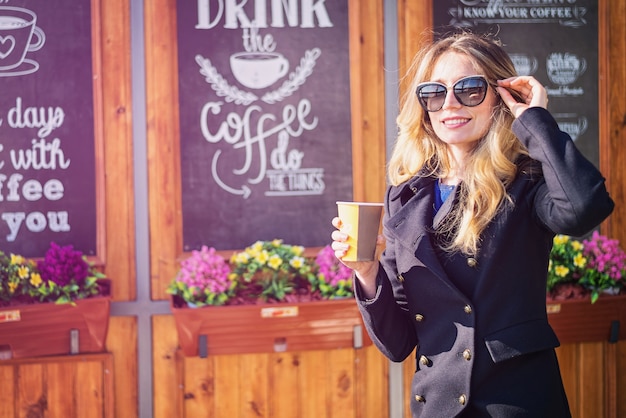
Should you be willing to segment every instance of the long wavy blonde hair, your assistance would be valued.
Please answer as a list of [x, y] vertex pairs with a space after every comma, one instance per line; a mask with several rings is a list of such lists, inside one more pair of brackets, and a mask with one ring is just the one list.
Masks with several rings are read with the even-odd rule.
[[[475, 66], [478, 74], [484, 75], [493, 89], [497, 80], [515, 76], [516, 72], [512, 62], [496, 39], [465, 32], [443, 38], [422, 49], [414, 58], [407, 76], [413, 78], [410, 87], [402, 99], [400, 112], [397, 118], [398, 136], [388, 166], [388, 177], [391, 185], [398, 185], [417, 175], [445, 178], [453, 169], [446, 144], [436, 136], [427, 113], [419, 104], [415, 92], [418, 84], [431, 79], [433, 69], [439, 57], [448, 51], [467, 56]], [[439, 233], [446, 238], [441, 245], [446, 251], [460, 251], [470, 256], [478, 253], [481, 234], [498, 212], [505, 206], [513, 203], [507, 193], [507, 187], [513, 180], [517, 171], [515, 161], [521, 154], [528, 155], [527, 151], [510, 129], [514, 117], [498, 95], [492, 111], [491, 125], [484, 138], [479, 141], [468, 157], [460, 187], [460, 203], [448, 218]]]

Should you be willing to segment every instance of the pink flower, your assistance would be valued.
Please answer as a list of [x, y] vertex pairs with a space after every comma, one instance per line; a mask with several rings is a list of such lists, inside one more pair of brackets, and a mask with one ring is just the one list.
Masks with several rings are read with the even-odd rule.
[[351, 281], [352, 270], [343, 264], [335, 257], [334, 252], [330, 246], [325, 246], [318, 254], [316, 258], [316, 262], [319, 267], [319, 273], [330, 286], [337, 286], [342, 281]]
[[594, 269], [600, 273], [608, 275], [613, 280], [618, 281], [622, 279], [626, 266], [626, 253], [620, 248], [619, 241], [615, 239], [610, 239], [594, 230], [591, 239], [583, 241], [584, 248], [583, 253], [588, 259], [588, 268]]
[[230, 267], [223, 257], [218, 254], [215, 249], [203, 245], [200, 251], [194, 250], [190, 257], [181, 262], [181, 267], [178, 273], [177, 280], [184, 283], [189, 287], [193, 287], [201, 291], [208, 290], [212, 293], [222, 293], [227, 291], [230, 287], [231, 283], [229, 279]]

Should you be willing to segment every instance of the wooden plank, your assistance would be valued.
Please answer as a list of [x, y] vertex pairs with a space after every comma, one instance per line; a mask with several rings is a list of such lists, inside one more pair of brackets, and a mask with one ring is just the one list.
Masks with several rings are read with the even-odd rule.
[[407, 73], [414, 56], [422, 46], [423, 44], [432, 40], [432, 1], [424, 1], [418, 2], [410, 0], [398, 0], [398, 46], [399, 60], [397, 69], [400, 83], [400, 99], [406, 92], [407, 88], [411, 81], [410, 78], [403, 78]]
[[604, 378], [606, 371], [605, 367], [604, 348], [605, 342], [597, 342], [593, 343], [580, 343], [578, 356], [580, 373], [579, 371], [578, 379], [579, 391], [584, 395], [577, 399], [579, 406], [579, 413], [581, 417], [606, 417], [605, 402], [605, 393]]
[[48, 401], [45, 395], [43, 378], [44, 370], [42, 364], [30, 364], [20, 364], [17, 368], [18, 377], [16, 387], [17, 396], [16, 403], [16, 412], [26, 416], [30, 416], [29, 414], [33, 414], [32, 416], [44, 416], [44, 412], [48, 405]]
[[[242, 356], [233, 355], [215, 356], [215, 376], [216, 380], [215, 395], [219, 402], [216, 403], [213, 416], [218, 417], [240, 418], [243, 417], [241, 410], [242, 406], [241, 384], [240, 380], [241, 378], [240, 359]], [[250, 379], [244, 378], [243, 382], [247, 383]]]
[[0, 360], [0, 418], [14, 418], [16, 415], [15, 405], [16, 401], [16, 372], [15, 374], [16, 367], [12, 364], [3, 364]]
[[[297, 417], [301, 416], [301, 409], [300, 409], [302, 398], [307, 395], [298, 390], [298, 378], [300, 371], [301, 357], [299, 352], [290, 352], [288, 353], [277, 353], [269, 355], [268, 374], [268, 388], [270, 395], [268, 401], [268, 416], [275, 417]], [[277, 394], [290, 394], [287, 396], [281, 396]]]
[[[626, 104], [620, 91], [616, 86], [622, 86], [626, 81], [626, 63], [624, 59], [626, 52], [626, 3], [621, 0], [608, 0], [608, 26], [607, 30], [609, 67], [607, 73], [608, 98], [609, 124], [607, 129], [609, 141], [608, 150], [608, 162], [602, 166], [603, 173], [607, 178], [611, 195], [617, 204], [608, 222], [608, 235], [617, 239], [622, 243], [626, 243], [626, 182], [626, 172], [623, 168], [626, 164], [626, 150], [623, 146], [626, 142]], [[601, 137], [601, 144], [604, 142]]]
[[[105, 416], [105, 387], [104, 374], [107, 368], [102, 363], [89, 361], [77, 362], [75, 366], [75, 373], [74, 384], [76, 416], [83, 418], [96, 418]], [[112, 396], [112, 393], [108, 395]]]
[[146, 58], [146, 105], [148, 154], [149, 200], [150, 213], [151, 293], [153, 299], [163, 299], [167, 297], [165, 290], [178, 269], [177, 257], [182, 250], [182, 230], [180, 184], [180, 175], [177, 161], [179, 154], [177, 69], [176, 18], [176, 0], [155, 0], [144, 2]]
[[[626, 243], [626, 180], [626, 172], [623, 168], [626, 163], [626, 150], [623, 145], [626, 141], [626, 104], [617, 86], [624, 85], [626, 81], [626, 62], [624, 58], [626, 54], [626, 2], [619, 0], [605, 0], [599, 2], [600, 23], [602, 28], [606, 29], [600, 33], [606, 34], [600, 41], [604, 41], [604, 45], [600, 44], [600, 58], [608, 57], [607, 68], [601, 67], [602, 73], [605, 77], [600, 86], [607, 89], [605, 96], [601, 95], [607, 103], [608, 125], [605, 130], [601, 130], [600, 145], [601, 168], [607, 179], [609, 190], [616, 204], [616, 208], [607, 222], [603, 232], [609, 236], [617, 239], [622, 243]], [[626, 404], [623, 400], [623, 395], [626, 391], [626, 342], [620, 341], [616, 349], [617, 355], [616, 385], [609, 395], [609, 412], [614, 409], [617, 417], [626, 417]], [[622, 321], [621, 328], [626, 327], [626, 322]], [[601, 122], [606, 123], [606, 119], [602, 117]]]
[[77, 416], [75, 392], [76, 386], [76, 373], [75, 364], [71, 363], [47, 363], [45, 366], [45, 394], [48, 404], [48, 408], [46, 416], [50, 418], [64, 418]]
[[343, 418], [356, 417], [355, 412], [355, 373], [354, 369], [355, 363], [354, 349], [339, 349], [328, 351], [327, 358], [327, 363], [330, 369], [330, 374], [329, 378], [330, 384], [330, 401], [333, 406], [330, 410], [329, 417], [336, 418]]
[[[180, 369], [180, 360], [177, 355], [177, 339], [173, 317], [169, 315], [154, 315], [152, 319], [153, 337], [152, 341], [153, 353], [153, 378], [154, 418], [184, 417], [183, 403], [184, 379]], [[223, 416], [230, 417], [228, 414]]]
[[[617, 365], [616, 376], [617, 374], [616, 391], [615, 395], [617, 399], [616, 404], [617, 417], [626, 417], [626, 402], [623, 402], [623, 394], [626, 393], [626, 341], [621, 341], [617, 344], [616, 351]], [[620, 326], [626, 326], [623, 322]]]
[[239, 378], [242, 383], [247, 381], [247, 384], [241, 384], [241, 399], [242, 413], [239, 415], [244, 418], [255, 418], [268, 416], [268, 399], [269, 395], [268, 386], [268, 354], [247, 354], [239, 357], [239, 362], [240, 366], [239, 373]]
[[[358, 27], [351, 28], [351, 32], [355, 29], [360, 33], [359, 42], [350, 45], [351, 51], [355, 48], [362, 48], [359, 52], [360, 61], [359, 65], [360, 89], [353, 85], [353, 93], [359, 95], [352, 98], [353, 101], [361, 103], [361, 115], [355, 112], [352, 116], [354, 122], [361, 124], [360, 128], [353, 126], [356, 136], [353, 134], [353, 161], [354, 199], [375, 202], [382, 201], [386, 187], [385, 178], [386, 151], [385, 134], [385, 90], [384, 67], [383, 8], [383, 2], [369, 0], [359, 2], [359, 12], [361, 20]], [[350, 6], [356, 6], [356, 1], [351, 1]], [[363, 138], [357, 137], [360, 132]], [[350, 76], [356, 75], [354, 70]]]
[[299, 377], [298, 390], [304, 395], [301, 399], [301, 418], [307, 418], [329, 417], [332, 407], [332, 402], [330, 401], [329, 390], [330, 385], [327, 352], [316, 350], [314, 351], [300, 352], [300, 372]]
[[105, 197], [105, 241], [106, 261], [103, 271], [115, 281], [112, 287], [114, 300], [132, 300], [136, 298], [135, 272], [135, 242], [133, 166], [133, 149], [131, 99], [130, 0], [100, 0], [101, 28], [102, 32], [100, 49], [102, 65], [100, 77], [102, 81], [102, 127], [104, 141], [103, 154], [105, 177], [104, 193]]
[[375, 346], [370, 346], [355, 350], [355, 417], [376, 418], [387, 416], [389, 409], [389, 396], [388, 361], [378, 350]]
[[107, 402], [114, 399], [115, 403], [108, 404], [106, 408], [114, 408], [115, 417], [138, 417], [138, 406], [137, 402], [138, 396], [137, 321], [137, 317], [121, 317], [115, 316], [110, 318], [109, 329], [107, 336], [106, 347], [116, 360], [106, 367], [112, 370], [105, 378], [114, 380], [113, 393], [107, 397]]
[[184, 389], [183, 393], [184, 405], [184, 418], [200, 418], [210, 416], [210, 412], [214, 410], [216, 401], [215, 396], [215, 385], [217, 384], [214, 371], [214, 358], [184, 357], [180, 355], [177, 357], [179, 361], [184, 363], [184, 378]]

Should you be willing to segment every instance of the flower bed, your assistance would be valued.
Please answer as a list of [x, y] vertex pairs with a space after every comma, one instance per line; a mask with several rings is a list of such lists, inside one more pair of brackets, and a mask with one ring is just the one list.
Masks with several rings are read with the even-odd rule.
[[352, 271], [339, 262], [335, 257], [330, 246], [324, 247], [314, 259], [304, 257], [304, 247], [286, 244], [279, 240], [272, 241], [258, 241], [240, 252], [235, 253], [227, 260], [220, 256], [214, 248], [203, 247], [181, 262], [181, 268], [168, 287], [168, 292], [194, 307], [232, 305], [243, 305], [306, 302], [310, 301], [352, 297]]
[[563, 300], [573, 298], [585, 298], [589, 295], [592, 304], [596, 302], [602, 293], [619, 294], [624, 287], [624, 277], [626, 273], [626, 253], [621, 249], [618, 241], [610, 239], [594, 231], [590, 238], [580, 241], [568, 236], [558, 235], [554, 238], [554, 242], [550, 257], [547, 287], [548, 299]]
[[365, 334], [360, 314], [354, 300], [351, 285], [352, 272], [337, 260], [329, 246], [322, 249], [315, 258], [305, 258], [303, 247], [285, 244], [280, 240], [256, 242], [249, 247], [232, 255], [228, 261], [218, 255], [215, 249], [204, 247], [181, 262], [181, 268], [167, 291], [173, 296], [171, 305], [183, 354], [187, 356], [309, 350], [314, 349], [358, 348], [371, 342]]
[[72, 246], [60, 246], [52, 242], [50, 247], [43, 259], [37, 261], [25, 258], [19, 255], [0, 252], [0, 359], [103, 352], [109, 322], [111, 281], [98, 272], [86, 259], [80, 251], [74, 250]]

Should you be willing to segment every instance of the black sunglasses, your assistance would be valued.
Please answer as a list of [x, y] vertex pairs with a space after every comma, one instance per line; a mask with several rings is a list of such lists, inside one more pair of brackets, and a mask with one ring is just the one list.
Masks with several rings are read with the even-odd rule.
[[[480, 105], [485, 99], [489, 85], [484, 76], [469, 76], [460, 79], [453, 84], [452, 91], [458, 102], [467, 107], [472, 107]], [[448, 90], [447, 86], [438, 82], [424, 82], [417, 86], [416, 93], [420, 104], [427, 112], [434, 112], [438, 111], [443, 107]]]

